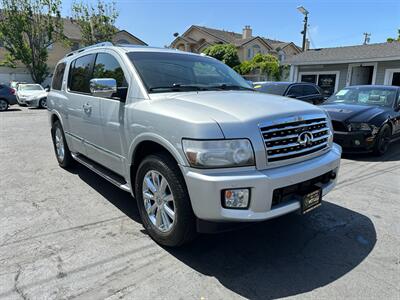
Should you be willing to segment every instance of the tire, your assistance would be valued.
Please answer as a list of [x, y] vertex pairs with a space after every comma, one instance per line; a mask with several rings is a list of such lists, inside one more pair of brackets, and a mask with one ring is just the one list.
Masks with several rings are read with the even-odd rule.
[[391, 129], [389, 125], [388, 124], [384, 124], [380, 130], [376, 138], [374, 147], [373, 152], [375, 155], [380, 156], [384, 155], [387, 151], [390, 143], [391, 137]]
[[[163, 153], [157, 153], [146, 157], [140, 164], [137, 171], [135, 183], [135, 195], [143, 225], [153, 240], [164, 246], [175, 247], [180, 246], [193, 240], [196, 235], [196, 220], [191, 205], [185, 182], [176, 162], [169, 156]], [[157, 189], [156, 193], [150, 188], [153, 183]], [[174, 218], [171, 217], [171, 211], [173, 211]], [[148, 195], [152, 195], [153, 201]], [[149, 180], [152, 184], [148, 185]], [[168, 221], [170, 226], [168, 228]], [[162, 186], [165, 187], [164, 191]]]
[[9, 106], [9, 104], [6, 100], [2, 99], [0, 99], [0, 111], [4, 111], [8, 110]]
[[40, 99], [39, 104], [39, 108], [46, 109], [47, 109], [47, 98], [42, 98], [44, 99]]
[[63, 129], [61, 124], [58, 120], [53, 123], [51, 131], [52, 139], [56, 157], [59, 164], [62, 168], [67, 168], [72, 166], [74, 162], [67, 144], [66, 141]]

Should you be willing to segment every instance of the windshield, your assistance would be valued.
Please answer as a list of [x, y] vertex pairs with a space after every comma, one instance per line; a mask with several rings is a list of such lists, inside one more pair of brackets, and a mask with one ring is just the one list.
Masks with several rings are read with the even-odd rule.
[[22, 91], [38, 91], [43, 90], [42, 86], [38, 85], [19, 85], [19, 90]]
[[351, 104], [368, 105], [383, 106], [392, 107], [393, 103], [394, 103], [397, 91], [396, 89], [384, 88], [385, 87], [380, 88], [374, 87], [354, 87], [344, 88], [334, 95], [330, 97], [327, 101], [327, 103], [342, 103]]
[[260, 84], [254, 84], [254, 88], [258, 91], [276, 95], [284, 95], [285, 92], [288, 86], [287, 84], [268, 83], [264, 83]]
[[223, 89], [252, 90], [251, 86], [238, 74], [226, 65], [214, 59], [198, 55], [192, 55], [176, 53], [148, 52], [130, 52], [127, 55], [135, 66], [149, 93], [155, 93], [177, 91], [181, 91]]

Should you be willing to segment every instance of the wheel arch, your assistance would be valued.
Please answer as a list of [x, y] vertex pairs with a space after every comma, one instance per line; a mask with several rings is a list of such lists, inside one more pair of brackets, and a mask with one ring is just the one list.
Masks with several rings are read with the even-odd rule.
[[129, 172], [131, 187], [133, 192], [133, 187], [135, 183], [136, 175], [137, 168], [142, 160], [147, 156], [151, 154], [162, 152], [168, 154], [172, 158], [173, 158], [178, 165], [185, 165], [186, 162], [183, 159], [181, 155], [178, 151], [170, 142], [159, 136], [152, 134], [147, 134], [138, 137], [133, 141], [130, 147], [129, 152]]

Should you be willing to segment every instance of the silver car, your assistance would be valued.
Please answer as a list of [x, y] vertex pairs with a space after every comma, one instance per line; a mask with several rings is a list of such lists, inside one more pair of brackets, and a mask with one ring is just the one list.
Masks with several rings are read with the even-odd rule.
[[328, 115], [319, 108], [301, 101], [255, 92], [244, 79], [224, 64], [210, 57], [168, 49], [144, 47], [116, 46], [105, 43], [70, 53], [57, 65], [48, 99], [52, 137], [57, 160], [61, 167], [67, 168], [77, 161], [132, 195], [136, 199], [143, 224], [153, 239], [163, 245], [178, 246], [193, 239], [197, 232], [205, 232], [229, 223], [262, 221], [296, 211], [305, 213], [321, 205], [321, 198], [335, 187], [342, 149], [332, 141], [332, 126]]
[[47, 91], [39, 84], [21, 84], [23, 83], [19, 84], [18, 85], [16, 94], [18, 103], [20, 105], [26, 105], [30, 107], [43, 108], [47, 108]]

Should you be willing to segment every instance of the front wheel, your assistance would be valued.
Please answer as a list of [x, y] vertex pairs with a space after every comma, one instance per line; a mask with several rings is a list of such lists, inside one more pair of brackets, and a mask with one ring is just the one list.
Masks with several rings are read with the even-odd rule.
[[47, 109], [45, 108], [47, 108], [47, 100], [48, 99], [44, 98], [40, 100], [39, 103], [39, 108]]
[[135, 195], [137, 202], [143, 225], [151, 237], [158, 243], [165, 246], [176, 247], [184, 244], [192, 240], [196, 236], [195, 221], [195, 217], [192, 210], [189, 197], [184, 180], [176, 163], [172, 158], [167, 155], [162, 153], [147, 156], [141, 163], [137, 171], [135, 187]]
[[376, 138], [375, 145], [373, 150], [374, 154], [380, 156], [384, 155], [387, 151], [390, 143], [391, 137], [391, 129], [389, 125], [385, 124], [380, 130]]
[[55, 121], [52, 126], [51, 132], [52, 136], [53, 144], [56, 156], [58, 162], [61, 167], [66, 168], [70, 167], [73, 163], [74, 162], [70, 151], [66, 142], [65, 137], [62, 126], [60, 122], [61, 121]]
[[0, 99], [0, 111], [6, 111], [8, 109], [9, 105], [7, 101], [3, 99]]

